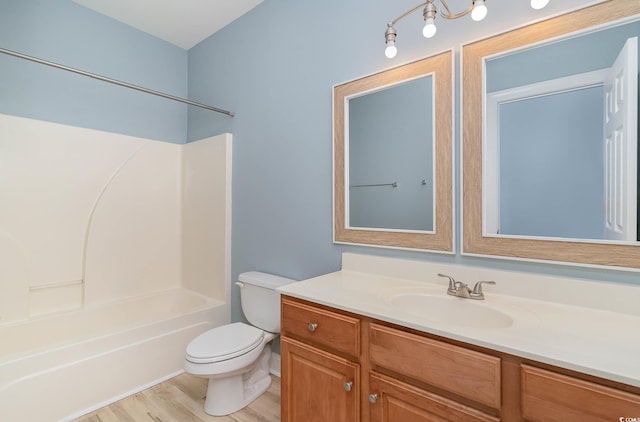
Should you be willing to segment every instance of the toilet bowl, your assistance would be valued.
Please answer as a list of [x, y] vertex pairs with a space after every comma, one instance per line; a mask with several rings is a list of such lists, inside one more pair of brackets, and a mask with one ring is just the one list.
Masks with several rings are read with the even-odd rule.
[[221, 416], [236, 412], [246, 406], [268, 389], [271, 383], [270, 371], [271, 343], [280, 331], [280, 315], [279, 294], [274, 290], [279, 286], [291, 283], [293, 280], [258, 272], [240, 273], [238, 285], [241, 289], [241, 302], [243, 311], [247, 319], [252, 325], [237, 322], [212, 329], [193, 339], [187, 347], [184, 362], [185, 371], [196, 376], [207, 377], [209, 381], [205, 403], [205, 413], [216, 416]]

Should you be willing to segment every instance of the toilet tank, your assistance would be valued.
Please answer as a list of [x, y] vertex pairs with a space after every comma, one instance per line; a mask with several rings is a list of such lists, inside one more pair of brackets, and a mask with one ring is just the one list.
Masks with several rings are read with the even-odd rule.
[[254, 326], [272, 333], [280, 333], [280, 294], [275, 291], [277, 287], [295, 282], [294, 280], [256, 271], [249, 272], [241, 273], [238, 277], [241, 295], [241, 304], [243, 312], [247, 320]]

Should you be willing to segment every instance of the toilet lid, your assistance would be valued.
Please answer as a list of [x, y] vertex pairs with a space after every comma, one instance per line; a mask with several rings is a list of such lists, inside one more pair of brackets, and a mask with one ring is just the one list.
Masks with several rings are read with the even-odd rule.
[[195, 363], [211, 363], [229, 359], [243, 354], [257, 347], [261, 342], [264, 335], [263, 331], [255, 327], [239, 322], [218, 327], [210, 330], [209, 330], [192, 340], [187, 347], [186, 354], [186, 359]]

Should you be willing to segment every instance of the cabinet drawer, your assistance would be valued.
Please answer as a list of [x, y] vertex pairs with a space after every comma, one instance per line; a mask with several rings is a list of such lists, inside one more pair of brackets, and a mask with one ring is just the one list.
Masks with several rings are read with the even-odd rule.
[[532, 421], [579, 421], [583, 422], [608, 420], [617, 421], [624, 417], [635, 418], [640, 417], [640, 396], [597, 384], [526, 365], [521, 365], [521, 387], [523, 417]]
[[370, 359], [373, 364], [437, 387], [488, 406], [499, 409], [501, 405], [501, 375], [499, 358], [405, 332], [376, 324], [370, 324]]
[[498, 418], [483, 413], [479, 411], [439, 396], [419, 389], [395, 379], [376, 373], [371, 373], [369, 388], [375, 395], [375, 401], [370, 398], [371, 408], [371, 422], [422, 421], [457, 422], [461, 421], [476, 422], [499, 422]]
[[282, 297], [282, 332], [286, 335], [290, 335], [307, 340], [317, 345], [357, 357], [360, 351], [360, 323], [358, 319], [347, 316], [334, 312], [291, 301]]

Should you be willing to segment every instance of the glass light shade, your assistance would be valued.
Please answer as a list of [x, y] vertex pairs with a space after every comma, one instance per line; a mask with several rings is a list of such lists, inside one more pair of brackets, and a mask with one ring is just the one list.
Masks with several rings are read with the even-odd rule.
[[549, 2], [549, 0], [531, 0], [531, 7], [534, 9], [541, 9], [545, 7]]
[[426, 38], [431, 38], [436, 34], [437, 30], [433, 18], [430, 17], [425, 20], [425, 25], [422, 32], [423, 32], [423, 36]]
[[387, 47], [385, 49], [385, 56], [390, 59], [395, 57], [397, 53], [397, 49], [394, 42], [392, 41], [391, 41], [387, 43]]
[[484, 19], [486, 17], [487, 13], [487, 8], [484, 0], [476, 0], [474, 3], [474, 7], [471, 13], [471, 16], [474, 21], [480, 21]]

